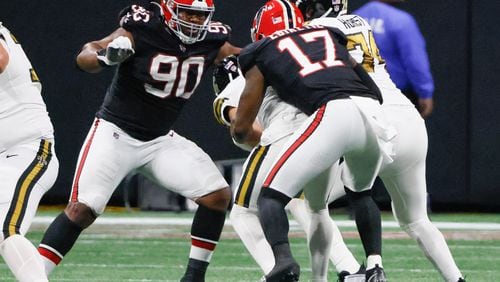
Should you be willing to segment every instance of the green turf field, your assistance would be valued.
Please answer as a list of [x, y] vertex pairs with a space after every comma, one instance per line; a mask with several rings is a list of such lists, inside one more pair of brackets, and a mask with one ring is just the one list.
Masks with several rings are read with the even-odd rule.
[[[82, 235], [71, 252], [66, 256], [62, 263], [52, 274], [50, 281], [178, 281], [183, 273], [189, 249], [188, 226], [181, 224], [102, 224], [96, 223]], [[500, 281], [500, 230], [442, 229], [457, 263], [469, 281]], [[421, 253], [417, 245], [397, 228], [384, 227], [384, 266], [389, 281], [441, 281], [439, 275]], [[260, 270], [247, 253], [240, 241], [236, 237], [230, 226], [226, 226], [221, 240], [217, 248], [207, 275], [207, 281], [258, 281], [261, 275]], [[301, 281], [308, 281], [311, 273], [308, 264], [308, 255], [303, 234], [297, 227], [291, 227], [293, 253], [302, 267]], [[496, 227], [500, 222], [500, 216], [492, 214], [487, 215], [477, 214], [433, 214], [432, 218], [436, 223], [445, 222], [492, 223]], [[102, 217], [113, 222], [123, 218], [154, 218], [165, 219], [178, 218], [189, 220], [191, 213], [180, 214], [159, 212], [154, 213], [138, 212], [109, 212]], [[349, 226], [340, 226], [341, 231], [346, 235], [346, 242], [357, 258], [363, 258], [362, 248], [353, 228]], [[38, 243], [47, 224], [35, 221], [29, 237], [34, 243]], [[15, 281], [4, 263], [0, 264], [0, 281]], [[337, 220], [347, 222], [348, 218], [343, 214], [333, 216]], [[331, 266], [329, 281], [336, 281], [336, 274]], [[54, 216], [55, 212], [41, 212], [41, 216]], [[390, 214], [384, 214], [384, 220], [392, 221]]]

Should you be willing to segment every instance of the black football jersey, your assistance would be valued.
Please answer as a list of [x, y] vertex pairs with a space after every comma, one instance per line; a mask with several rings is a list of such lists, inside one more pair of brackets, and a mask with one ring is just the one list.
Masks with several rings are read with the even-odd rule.
[[377, 95], [364, 85], [351, 66], [348, 52], [345, 46], [347, 41], [343, 33], [335, 28], [312, 25], [301, 28], [279, 31], [270, 36], [246, 46], [239, 56], [239, 64], [244, 74], [251, 68], [256, 65], [265, 77], [267, 83], [275, 89], [281, 99], [295, 106], [308, 115], [330, 100], [346, 98], [350, 96], [362, 96], [377, 99]]
[[203, 41], [188, 45], [182, 43], [178, 38], [166, 25], [160, 8], [153, 3], [146, 8], [137, 5], [133, 5], [123, 11], [124, 15], [120, 21], [121, 27], [132, 33], [135, 44], [135, 54], [118, 66], [111, 84], [107, 91], [103, 104], [97, 113], [97, 117], [107, 120], [115, 124], [135, 138], [145, 141], [164, 135], [168, 132], [179, 115], [181, 110], [195, 90], [199, 83], [204, 72], [214, 61], [222, 45], [229, 39], [230, 33], [229, 27], [217, 22], [211, 23], [208, 34]]

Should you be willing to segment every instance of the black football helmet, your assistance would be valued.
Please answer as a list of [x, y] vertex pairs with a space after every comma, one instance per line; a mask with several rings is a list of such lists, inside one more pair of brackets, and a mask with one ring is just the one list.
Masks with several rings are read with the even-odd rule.
[[299, 8], [307, 21], [315, 18], [324, 17], [337, 17], [341, 15], [347, 14], [348, 0], [296, 0], [295, 3]]

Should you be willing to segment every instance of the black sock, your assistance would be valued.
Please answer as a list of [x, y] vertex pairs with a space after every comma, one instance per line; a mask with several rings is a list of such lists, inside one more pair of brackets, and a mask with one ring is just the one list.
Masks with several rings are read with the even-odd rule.
[[[283, 257], [290, 257], [288, 238], [289, 224], [285, 208], [286, 204], [291, 200], [288, 196], [271, 188], [263, 188], [258, 200], [259, 219], [261, 223], [267, 240], [273, 249], [274, 254], [277, 261]], [[288, 252], [286, 247], [286, 246], [288, 246]]]
[[219, 239], [224, 225], [226, 212], [210, 209], [200, 204], [195, 213], [191, 229], [191, 235], [199, 238], [203, 238], [207, 239], [211, 241], [217, 242]]
[[381, 235], [381, 220], [380, 211], [377, 205], [374, 201], [371, 195], [371, 190], [360, 192], [353, 192], [348, 189], [346, 189], [350, 205], [353, 210], [356, 224], [365, 251], [366, 257], [376, 254], [381, 255], [382, 248]]
[[[44, 235], [38, 248], [41, 255], [52, 261], [57, 265], [62, 259], [71, 249], [81, 233], [83, 229], [75, 223], [70, 220], [64, 212], [63, 212], [56, 217], [56, 218], [49, 226]], [[53, 252], [54, 249], [57, 253]]]
[[186, 271], [181, 281], [199, 282], [203, 282], [207, 268], [209, 264], [209, 258], [216, 246], [221, 234], [224, 225], [226, 212], [210, 209], [200, 204], [194, 216], [191, 231], [192, 248], [196, 247], [198, 251], [198, 258], [194, 258], [190, 257]]

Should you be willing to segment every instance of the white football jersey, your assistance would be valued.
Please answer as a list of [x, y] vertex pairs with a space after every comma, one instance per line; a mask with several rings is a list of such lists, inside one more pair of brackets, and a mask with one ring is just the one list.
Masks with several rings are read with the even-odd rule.
[[382, 92], [384, 105], [412, 105], [411, 101], [398, 89], [392, 81], [389, 74], [385, 68], [385, 62], [380, 55], [379, 51], [374, 39], [370, 25], [362, 18], [356, 15], [341, 15], [336, 18], [330, 17], [316, 18], [309, 22], [309, 24], [328, 26], [340, 29], [346, 36], [348, 40], [347, 47], [351, 56], [366, 70]]
[[0, 42], [9, 54], [9, 62], [4, 72], [0, 73], [0, 152], [20, 142], [33, 140], [42, 137], [53, 138], [53, 128], [41, 95], [41, 84], [38, 78], [21, 46], [7, 28], [3, 27], [0, 22]]
[[[260, 144], [264, 146], [268, 145], [294, 132], [299, 125], [308, 117], [295, 107], [281, 100], [275, 91], [272, 87], [267, 87], [265, 95], [257, 116], [257, 120], [262, 127], [263, 131]], [[243, 76], [239, 76], [228, 84], [224, 90], [220, 93], [214, 101], [214, 113], [219, 123], [229, 126], [230, 123], [223, 114], [226, 107], [237, 107], [239, 102], [240, 97], [245, 85], [245, 80]]]

